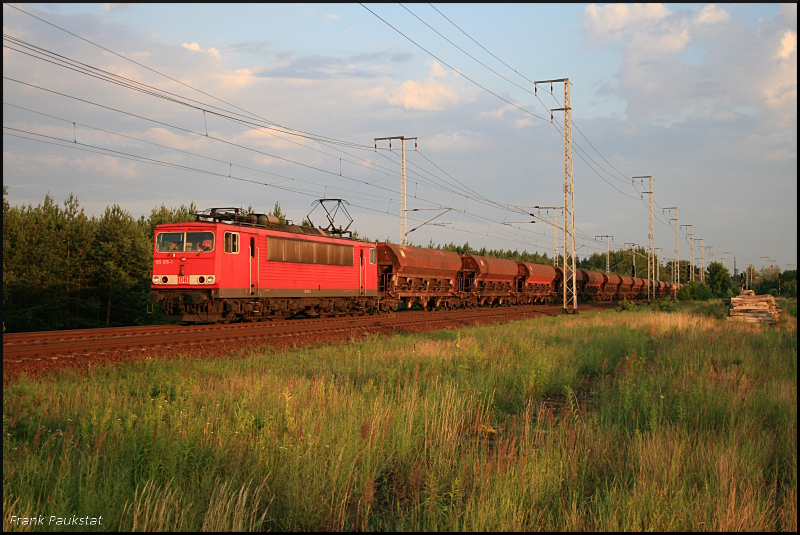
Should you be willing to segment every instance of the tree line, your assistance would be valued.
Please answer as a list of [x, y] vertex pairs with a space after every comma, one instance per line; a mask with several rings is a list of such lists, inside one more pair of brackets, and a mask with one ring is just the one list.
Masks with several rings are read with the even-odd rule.
[[60, 205], [48, 194], [42, 204], [12, 207], [7, 200], [8, 189], [3, 186], [3, 331], [12, 332], [90, 328], [94, 327], [140, 325], [160, 322], [160, 314], [146, 314], [155, 226], [162, 223], [191, 220], [195, 205], [171, 209], [163, 205], [153, 209], [148, 217], [136, 218], [116, 204], [107, 208], [101, 216], [88, 217], [75, 196], [71, 195]]
[[[7, 200], [8, 190], [3, 186], [3, 332], [19, 332], [153, 324], [162, 322], [159, 310], [147, 313], [155, 229], [158, 224], [194, 220], [192, 213], [198, 211], [193, 203], [176, 208], [154, 207], [148, 217], [136, 218], [116, 204], [108, 207], [101, 216], [87, 216], [74, 194], [58, 205], [49, 194], [40, 205], [10, 206]], [[738, 292], [738, 286], [721, 263], [712, 263], [707, 268], [706, 283], [693, 283], [683, 292], [690, 298], [725, 297]], [[448, 251], [550, 265], [554, 260], [545, 253], [472, 247], [467, 243], [437, 245], [431, 240], [427, 247]], [[796, 295], [796, 271], [754, 278], [757, 293], [776, 293], [780, 283], [782, 295]], [[621, 275], [633, 275], [633, 256], [630, 249], [610, 252], [611, 272]], [[578, 268], [605, 272], [606, 255], [596, 253], [577, 262]], [[638, 276], [646, 276], [646, 251], [641, 248], [635, 250]], [[277, 202], [270, 213], [284, 223], [287, 217]], [[671, 271], [662, 268], [661, 280], [670, 280]], [[353, 238], [371, 241], [355, 232]], [[254, 212], [249, 206], [243, 213]]]

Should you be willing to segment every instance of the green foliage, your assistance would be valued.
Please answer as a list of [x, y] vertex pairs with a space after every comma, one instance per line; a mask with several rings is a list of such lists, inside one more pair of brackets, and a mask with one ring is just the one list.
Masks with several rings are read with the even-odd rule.
[[778, 303], [782, 310], [782, 313], [788, 313], [792, 317], [797, 318], [797, 301], [796, 297], [787, 299], [782, 297], [778, 299]]
[[649, 305], [651, 310], [656, 311], [669, 312], [673, 312], [676, 310], [675, 301], [669, 298], [665, 298], [654, 301]]
[[162, 204], [160, 208], [154, 208], [149, 217], [137, 220], [117, 205], [109, 207], [101, 217], [88, 218], [73, 194], [60, 207], [48, 194], [42, 204], [11, 207], [7, 201], [8, 190], [4, 185], [3, 214], [3, 292], [4, 326], [8, 332], [86, 328], [105, 326], [122, 326], [160, 322], [160, 313], [146, 314], [147, 294], [150, 289], [149, 273], [152, 266], [153, 237], [156, 224], [194, 220], [195, 204], [171, 210]]
[[470, 246], [468, 242], [463, 245], [457, 245], [452, 242], [448, 244], [434, 246], [432, 239], [427, 246], [427, 247], [445, 251], [455, 252], [459, 254], [476, 254], [476, 255], [507, 259], [548, 265], [552, 265], [553, 260], [548, 258], [547, 254], [539, 254], [538, 252], [530, 253], [526, 251], [520, 252], [517, 250], [496, 250], [484, 248], [476, 249]]
[[693, 300], [697, 300], [704, 301], [710, 299], [712, 296], [712, 292], [708, 285], [702, 282], [696, 281], [692, 281], [685, 284], [678, 293], [678, 299], [682, 301]]
[[706, 274], [706, 283], [711, 291], [712, 297], [728, 297], [733, 288], [733, 285], [730, 273], [724, 265], [718, 262], [713, 262], [707, 267]]
[[636, 306], [634, 302], [624, 299], [620, 301], [616, 309], [619, 312], [636, 310]]
[[153, 208], [149, 217], [146, 220], [143, 215], [139, 220], [139, 225], [143, 227], [146, 235], [152, 240], [155, 233], [155, 227], [161, 224], [194, 221], [196, 217], [191, 214], [198, 211], [196, 206], [193, 202], [188, 206], [182, 205], [178, 208], [167, 208], [163, 202], [159, 208]]
[[[276, 201], [273, 210], [268, 214], [274, 216], [278, 218], [280, 224], [287, 224], [287, 220], [286, 215], [282, 210], [278, 201]], [[251, 206], [248, 210], [252, 210]]]
[[797, 281], [790, 279], [782, 283], [781, 294], [787, 297], [797, 297]]
[[[765, 275], [755, 288], [757, 294], [764, 294], [777, 295], [788, 297], [796, 297], [797, 293], [797, 270], [787, 270], [780, 274], [780, 277], [776, 276], [777, 268], [772, 269], [768, 268], [765, 271]], [[771, 290], [775, 290], [774, 294]]]

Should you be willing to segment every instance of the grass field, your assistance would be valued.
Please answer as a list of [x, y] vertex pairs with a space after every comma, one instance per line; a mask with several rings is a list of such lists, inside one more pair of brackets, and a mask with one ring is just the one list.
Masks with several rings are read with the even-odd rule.
[[88, 377], [69, 374], [33, 382], [23, 379], [3, 391], [3, 530], [29, 529], [11, 522], [12, 516], [103, 516], [105, 530], [785, 530], [797, 530], [797, 320], [787, 313], [776, 327], [732, 323], [717, 317], [718, 303], [679, 305], [675, 312], [644, 310], [582, 314], [460, 330], [369, 339], [359, 343], [282, 351], [267, 349], [213, 359], [152, 360], [92, 371]]

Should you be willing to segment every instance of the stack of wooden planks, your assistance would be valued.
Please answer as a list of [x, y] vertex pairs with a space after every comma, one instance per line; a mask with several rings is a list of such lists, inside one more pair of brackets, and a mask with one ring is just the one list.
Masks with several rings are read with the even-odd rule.
[[729, 319], [750, 322], [765, 322], [771, 324], [777, 323], [780, 313], [780, 307], [776, 304], [774, 296], [768, 295], [755, 295], [754, 290], [743, 290], [738, 297], [731, 298], [729, 302]]

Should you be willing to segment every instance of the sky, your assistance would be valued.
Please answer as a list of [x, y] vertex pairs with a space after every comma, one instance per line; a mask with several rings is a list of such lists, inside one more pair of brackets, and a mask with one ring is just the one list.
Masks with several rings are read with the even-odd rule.
[[648, 246], [648, 180], [632, 177], [653, 176], [654, 233], [662, 264], [675, 256], [675, 212], [665, 208], [677, 207], [680, 259], [690, 258], [689, 225], [693, 231], [695, 263], [699, 266], [702, 243], [706, 262], [725, 259], [728, 269], [774, 264], [797, 268], [797, 4], [557, 4], [377, 4], [271, 5], [3, 4], [3, 180], [11, 205], [40, 204], [48, 193], [60, 203], [73, 193], [89, 214], [99, 215], [114, 203], [138, 217], [159, 206], [250, 207], [266, 213], [278, 202], [292, 221], [325, 222], [316, 198], [344, 198], [355, 230], [370, 239], [400, 241], [400, 142], [374, 141], [375, 137], [406, 136], [406, 147], [408, 239], [416, 245], [451, 243], [553, 254], [553, 211], [532, 207], [564, 205], [564, 84], [532, 81], [570, 79], [576, 254], [582, 258], [606, 249], [605, 235], [613, 236], [612, 250], [633, 243]]

